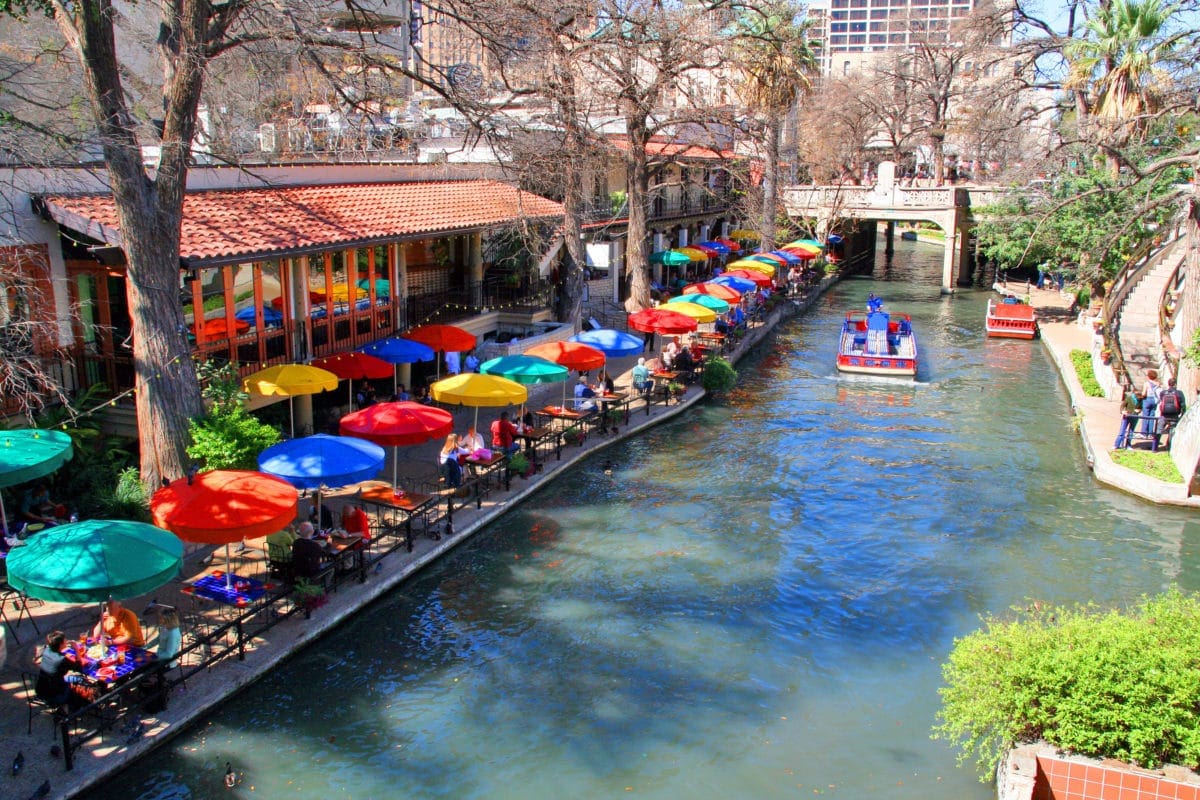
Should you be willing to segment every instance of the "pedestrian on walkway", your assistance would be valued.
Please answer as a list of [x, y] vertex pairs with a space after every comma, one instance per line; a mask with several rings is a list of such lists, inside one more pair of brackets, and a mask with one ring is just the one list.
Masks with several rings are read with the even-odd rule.
[[1141, 434], [1147, 436], [1152, 435], [1157, 425], [1156, 415], [1161, 387], [1158, 381], [1158, 371], [1148, 368], [1142, 394], [1142, 413]]

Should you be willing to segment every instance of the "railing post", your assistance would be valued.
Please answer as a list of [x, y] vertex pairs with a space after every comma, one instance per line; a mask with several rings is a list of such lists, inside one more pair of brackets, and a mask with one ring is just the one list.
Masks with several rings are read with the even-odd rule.
[[239, 661], [245, 661], [245, 643], [242, 617], [239, 616], [235, 623], [237, 634], [238, 657]]
[[73, 750], [68, 722], [70, 715], [59, 724], [62, 743], [65, 771], [73, 771]]

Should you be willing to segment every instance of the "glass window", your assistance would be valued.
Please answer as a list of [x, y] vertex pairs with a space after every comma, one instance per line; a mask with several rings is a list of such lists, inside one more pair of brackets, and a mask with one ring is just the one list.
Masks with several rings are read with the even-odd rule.
[[886, 9], [880, 10], [872, 10], [870, 13], [870, 19], [875, 20], [880, 20], [888, 18], [888, 13]]
[[830, 28], [831, 33], [843, 33], [847, 31], [847, 23], [843, 22], [838, 23], [831, 23]]
[[858, 10], [856, 11], [850, 11], [850, 20], [865, 20], [867, 17], [867, 10]]
[[880, 44], [878, 45], [886, 44], [887, 40], [886, 34], [882, 34], [872, 33], [869, 37], [869, 43], [873, 45]]

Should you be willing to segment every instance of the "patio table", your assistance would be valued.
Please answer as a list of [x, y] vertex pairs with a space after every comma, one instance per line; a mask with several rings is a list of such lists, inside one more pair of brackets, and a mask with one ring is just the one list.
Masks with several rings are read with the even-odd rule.
[[[87, 657], [81, 672], [91, 682], [105, 686], [111, 686], [128, 678], [140, 670], [157, 662], [156, 654], [144, 648], [131, 645], [119, 645], [111, 644], [107, 646], [93, 644], [88, 650]], [[75, 642], [67, 647], [67, 651], [74, 656], [78, 656], [79, 644]]]
[[201, 599], [239, 608], [242, 608], [265, 597], [274, 585], [251, 578], [230, 574], [228, 581], [223, 570], [214, 570], [194, 580], [187, 586], [183, 587], [182, 592], [191, 596], [195, 599]]
[[[373, 508], [382, 525], [394, 530], [399, 527], [398, 518], [402, 515], [408, 553], [413, 551], [413, 539], [412, 520], [415, 515], [428, 511], [438, 500], [436, 495], [394, 490], [390, 485], [382, 482], [373, 482], [365, 485], [355, 497]], [[384, 520], [384, 514], [391, 514], [390, 519]]]

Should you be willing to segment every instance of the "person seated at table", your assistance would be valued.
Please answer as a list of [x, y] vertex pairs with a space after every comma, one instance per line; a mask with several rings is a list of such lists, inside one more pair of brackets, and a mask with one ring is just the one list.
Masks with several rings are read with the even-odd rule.
[[447, 437], [438, 457], [438, 464], [439, 474], [445, 481], [445, 485], [450, 488], [459, 488], [462, 484], [462, 468], [459, 461], [459, 456], [466, 454], [459, 446], [457, 434], [451, 433]]
[[535, 429], [535, 417], [532, 411], [527, 410], [521, 418], [521, 432], [527, 434], [532, 433]]
[[417, 393], [414, 399], [416, 402], [427, 405], [430, 405], [434, 402], [427, 386], [422, 386], [417, 388]]
[[508, 455], [513, 454], [520, 448], [520, 444], [515, 441], [518, 431], [509, 418], [509, 413], [506, 411], [501, 413], [500, 418], [494, 421], [491, 426], [492, 444], [492, 449], [501, 451]]
[[606, 369], [602, 369], [598, 376], [596, 385], [593, 387], [598, 394], [607, 394], [612, 395], [615, 391], [615, 385], [613, 380]]
[[485, 444], [483, 438], [477, 431], [475, 424], [470, 424], [465, 434], [459, 438], [459, 447], [468, 454], [474, 453], [479, 450], [485, 449]]
[[663, 349], [662, 355], [662, 359], [668, 370], [672, 369], [676, 359], [680, 351], [680, 346], [678, 337], [672, 337]]
[[92, 631], [93, 638], [99, 639], [103, 636], [108, 638], [113, 645], [130, 645], [138, 647], [143, 647], [145, 643], [144, 635], [137, 617], [133, 611], [122, 606], [118, 600], [110, 598], [105, 604], [100, 620]]
[[165, 665], [169, 670], [177, 665], [176, 659], [182, 648], [181, 621], [178, 611], [173, 607], [153, 602], [146, 610], [147, 615], [155, 614], [157, 625], [157, 637], [155, 643], [154, 651], [160, 663]]
[[391, 402], [402, 402], [411, 400], [411, 395], [407, 392], [406, 387], [401, 383], [397, 388], [396, 392], [394, 392], [391, 398]]
[[467, 372], [474, 373], [478, 372], [480, 361], [474, 350], [469, 350], [464, 360], [465, 369]]
[[298, 530], [298, 536], [292, 544], [292, 565], [293, 573], [296, 577], [311, 578], [318, 576], [324, 569], [327, 553], [326, 549], [313, 539], [314, 529], [311, 522], [302, 522]]
[[334, 527], [332, 511], [327, 504], [321, 503], [320, 490], [314, 490], [306, 508], [307, 516], [309, 520], [316, 529], [324, 531], [330, 530]]
[[631, 378], [634, 389], [641, 393], [649, 392], [650, 386], [650, 370], [644, 357], [639, 357], [637, 364], [632, 370], [631, 374]]
[[82, 679], [84, 663], [81, 657], [67, 651], [67, 640], [65, 634], [59, 630], [49, 633], [37, 659], [39, 668], [34, 690], [36, 696], [56, 709], [66, 705], [72, 711], [82, 708], [90, 702], [83, 692]]
[[581, 376], [578, 381], [574, 389], [575, 407], [576, 411], [593, 411], [596, 407], [594, 400], [596, 393], [587, 383], [585, 378]]
[[39, 481], [23, 492], [20, 508], [20, 515], [29, 524], [41, 524], [46, 527], [56, 526], [59, 516], [65, 516], [65, 508], [54, 503], [51, 499], [47, 484]]
[[689, 347], [684, 346], [676, 357], [674, 363], [674, 367], [677, 371], [689, 374], [697, 367]]

